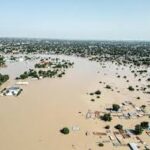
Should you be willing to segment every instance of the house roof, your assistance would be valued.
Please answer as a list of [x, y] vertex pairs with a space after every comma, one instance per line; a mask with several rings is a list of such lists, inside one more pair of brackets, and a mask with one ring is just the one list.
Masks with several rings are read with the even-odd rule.
[[139, 150], [136, 143], [129, 143], [130, 148], [133, 150]]

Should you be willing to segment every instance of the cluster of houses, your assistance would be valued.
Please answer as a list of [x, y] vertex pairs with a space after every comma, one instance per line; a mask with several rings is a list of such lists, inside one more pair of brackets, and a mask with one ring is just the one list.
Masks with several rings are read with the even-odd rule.
[[[106, 129], [106, 131], [104, 132], [93, 132], [93, 135], [101, 138], [102, 142], [103, 143], [107, 141], [107, 143], [112, 143], [112, 145], [116, 147], [121, 146], [127, 146], [132, 150], [140, 150], [141, 148], [146, 150], [150, 150], [150, 143], [147, 143], [142, 140], [140, 136], [134, 134], [132, 130], [130, 129], [125, 129], [117, 130]], [[118, 112], [111, 110], [113, 109], [106, 109], [107, 111], [97, 111], [88, 110], [85, 116], [86, 119], [94, 119], [92, 120], [99, 119], [104, 114], [109, 112], [110, 113], [112, 117], [117, 117], [120, 119], [137, 119], [141, 117], [149, 117], [150, 115], [150, 108], [148, 104], [147, 105], [146, 107], [149, 109], [149, 112], [144, 110], [146, 109], [144, 108], [138, 107], [133, 104], [133, 103], [129, 101], [126, 101], [121, 104], [120, 103], [120, 108]], [[149, 127], [145, 130], [144, 135], [145, 136], [147, 136], [147, 138], [150, 138], [150, 121], [149, 123]]]
[[150, 150], [150, 143], [147, 143], [142, 140], [141, 139], [139, 136], [135, 135], [129, 130], [123, 130], [113, 131], [109, 129], [107, 129], [106, 132], [101, 132], [97, 131], [93, 132], [93, 135], [98, 137], [101, 142], [102, 143], [107, 144], [111, 144], [115, 147], [120, 147], [121, 150], [121, 147], [128, 147], [132, 150], [139, 150], [141, 149]]
[[[116, 116], [120, 118], [121, 119], [134, 119], [145, 116], [150, 116], [150, 107], [148, 110], [145, 106], [145, 108], [138, 107], [134, 105], [131, 101], [125, 101], [124, 103], [120, 104], [120, 108], [118, 112], [117, 110], [117, 112], [110, 109], [110, 114], [111, 112], [112, 116]], [[149, 107], [148, 104], [147, 107]]]

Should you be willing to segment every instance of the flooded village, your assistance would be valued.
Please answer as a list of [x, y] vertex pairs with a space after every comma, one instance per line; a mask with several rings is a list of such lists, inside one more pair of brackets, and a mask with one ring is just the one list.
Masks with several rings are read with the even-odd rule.
[[58, 150], [62, 149], [71, 150], [95, 150], [102, 149], [106, 150], [110, 149], [115, 150], [150, 150], [150, 56], [150, 42], [95, 41], [72, 41], [28, 39], [6, 39], [4, 38], [0, 40], [0, 134], [0, 149], [5, 150], [15, 149], [16, 150], [32, 150], [51, 149]]

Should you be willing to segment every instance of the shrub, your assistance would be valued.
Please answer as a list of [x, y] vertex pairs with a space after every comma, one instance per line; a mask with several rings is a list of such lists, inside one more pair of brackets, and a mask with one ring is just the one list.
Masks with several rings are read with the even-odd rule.
[[142, 134], [143, 130], [142, 126], [140, 125], [136, 125], [135, 128], [135, 134], [139, 135]]
[[62, 76], [62, 74], [59, 74], [58, 77], [61, 78]]
[[19, 96], [23, 90], [24, 89], [20, 89], [17, 95], [15, 96]]
[[148, 78], [147, 81], [150, 81], [150, 78]]
[[112, 108], [114, 111], [118, 111], [120, 108], [121, 107], [117, 104], [113, 104], [112, 107]]
[[4, 83], [8, 80], [9, 80], [9, 76], [8, 75], [4, 75], [0, 74], [0, 85]]
[[141, 126], [143, 129], [147, 129], [149, 126], [149, 122], [143, 121], [142, 123], [141, 121]]
[[99, 147], [103, 147], [105, 145], [103, 143], [99, 143], [98, 145]]
[[70, 131], [69, 130], [67, 127], [65, 127], [59, 131], [63, 134], [69, 134]]
[[124, 79], [128, 78], [126, 77], [128, 76], [123, 76]]
[[109, 113], [104, 114], [101, 118], [102, 120], [107, 121], [111, 121], [112, 119], [111, 114]]
[[5, 60], [4, 56], [0, 55], [0, 66], [3, 66], [5, 64]]
[[28, 75], [26, 74], [21, 74], [20, 77], [20, 79], [24, 79], [28, 78]]
[[141, 108], [141, 109], [145, 109], [146, 107], [146, 105], [142, 105]]
[[150, 85], [147, 85], [148, 88], [150, 88]]
[[123, 126], [119, 124], [115, 126], [116, 129], [121, 130], [123, 129]]
[[92, 102], [96, 101], [94, 100], [96, 99], [91, 99]]
[[134, 91], [134, 88], [131, 86], [130, 86], [127, 88], [131, 91]]
[[90, 93], [91, 96], [95, 94], [91, 93]]
[[105, 129], [110, 129], [110, 127], [111, 126], [107, 125], [106, 124]]
[[111, 89], [111, 86], [110, 85], [106, 85], [106, 87], [104, 88]]
[[94, 93], [97, 95], [100, 95], [101, 93], [102, 92], [98, 90]]

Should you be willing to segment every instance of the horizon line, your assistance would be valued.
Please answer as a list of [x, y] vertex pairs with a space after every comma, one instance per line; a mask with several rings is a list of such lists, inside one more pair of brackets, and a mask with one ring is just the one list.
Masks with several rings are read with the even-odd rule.
[[150, 40], [140, 40], [134, 39], [136, 40], [132, 39], [121, 39], [123, 40], [119, 39], [121, 40], [117, 39], [86, 39], [72, 38], [52, 38], [40, 37], [42, 38], [38, 37], [17, 37], [13, 36], [15, 37], [11, 37], [5, 36], [7, 37], [0, 37], [0, 39], [27, 39], [42, 40], [54, 40], [58, 41], [56, 40], [61, 41], [111, 41], [118, 42], [116, 41], [121, 42], [150, 42]]

